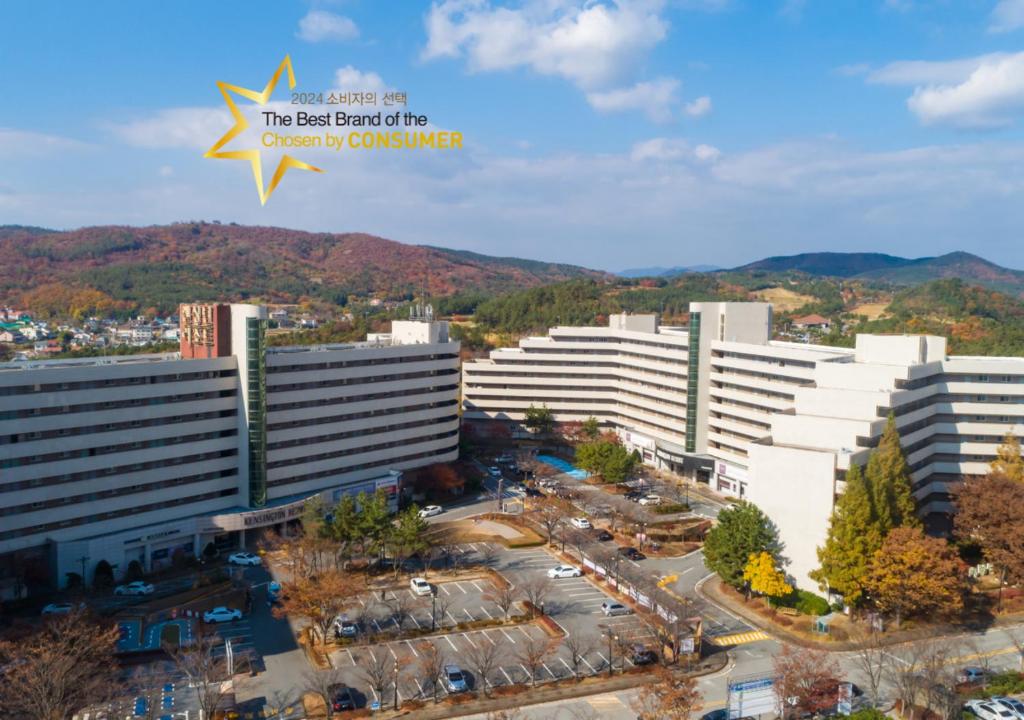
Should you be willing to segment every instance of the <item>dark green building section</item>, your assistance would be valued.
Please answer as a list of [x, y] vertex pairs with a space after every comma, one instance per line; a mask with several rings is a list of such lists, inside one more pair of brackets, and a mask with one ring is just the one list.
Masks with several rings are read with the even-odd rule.
[[248, 434], [249, 506], [255, 508], [265, 506], [267, 497], [266, 452], [266, 401], [265, 368], [265, 342], [267, 321], [256, 318], [246, 318], [246, 352], [248, 395]]
[[686, 428], [686, 452], [696, 452], [696, 438], [699, 370], [701, 319], [701, 313], [693, 312], [690, 316], [688, 344], [687, 393]]

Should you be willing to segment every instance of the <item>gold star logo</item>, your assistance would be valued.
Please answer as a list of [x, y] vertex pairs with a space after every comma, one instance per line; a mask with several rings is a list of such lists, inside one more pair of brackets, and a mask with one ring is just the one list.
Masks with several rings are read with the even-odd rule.
[[322, 169], [315, 167], [286, 154], [280, 160], [268, 186], [264, 189], [262, 175], [262, 162], [259, 148], [230, 151], [221, 151], [221, 148], [248, 128], [249, 123], [237, 106], [229, 91], [261, 105], [266, 105], [283, 71], [287, 68], [289, 89], [294, 89], [296, 84], [290, 56], [286, 55], [284, 59], [261, 93], [234, 85], [218, 81], [217, 85], [234, 120], [235, 124], [204, 154], [205, 158], [237, 160], [249, 160], [262, 206], [264, 205], [289, 168], [293, 168], [322, 173]]

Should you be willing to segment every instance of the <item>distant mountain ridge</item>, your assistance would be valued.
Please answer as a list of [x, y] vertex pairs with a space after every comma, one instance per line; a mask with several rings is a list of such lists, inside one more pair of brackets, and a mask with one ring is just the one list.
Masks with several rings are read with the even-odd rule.
[[938, 279], [953, 278], [1017, 296], [1024, 296], [1024, 271], [1006, 268], [967, 252], [957, 251], [940, 256], [909, 259], [881, 253], [845, 253], [827, 252], [771, 257], [732, 269], [730, 272], [774, 272], [797, 271], [819, 276], [881, 281], [904, 286], [916, 285]]
[[185, 301], [236, 301], [254, 298], [272, 302], [296, 302], [305, 297], [343, 304], [349, 295], [370, 295], [399, 298], [427, 293], [437, 297], [475, 291], [494, 294], [577, 278], [608, 279], [610, 274], [573, 265], [497, 257], [437, 247], [410, 245], [363, 233], [318, 233], [268, 227], [199, 222], [144, 227], [101, 226], [62, 231], [16, 226], [0, 226], [0, 304], [35, 305], [59, 313], [64, 306], [82, 313], [154, 308], [166, 311]]
[[690, 272], [699, 273], [716, 271], [722, 269], [720, 266], [702, 264], [702, 265], [667, 267], [657, 266], [641, 268], [626, 269], [615, 273], [618, 277], [630, 278], [653, 277], [666, 277], [678, 275]]

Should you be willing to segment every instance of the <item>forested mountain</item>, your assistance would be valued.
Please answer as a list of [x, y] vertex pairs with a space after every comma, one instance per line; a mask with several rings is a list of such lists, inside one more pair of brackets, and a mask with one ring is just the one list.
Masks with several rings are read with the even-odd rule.
[[1024, 272], [1005, 268], [975, 255], [965, 252], [953, 252], [941, 256], [910, 259], [879, 253], [848, 253], [822, 252], [768, 258], [736, 268], [729, 272], [749, 273], [798, 271], [812, 275], [885, 282], [897, 285], [915, 285], [938, 279], [957, 278], [979, 285], [1015, 295], [1024, 295]]
[[440, 296], [474, 290], [493, 294], [580, 277], [605, 278], [608, 274], [570, 265], [488, 256], [440, 248], [408, 245], [362, 233], [312, 233], [278, 228], [197, 222], [136, 228], [107, 226], [61, 231], [9, 226], [0, 229], [0, 303], [26, 306], [45, 315], [76, 315], [152, 309], [165, 312], [186, 301], [259, 299], [274, 302], [297, 302], [307, 297], [343, 305], [351, 295], [399, 299], [425, 294]]

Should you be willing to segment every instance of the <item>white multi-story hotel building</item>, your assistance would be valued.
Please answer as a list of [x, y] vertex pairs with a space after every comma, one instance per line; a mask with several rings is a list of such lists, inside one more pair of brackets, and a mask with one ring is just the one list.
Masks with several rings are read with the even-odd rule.
[[[953, 508], [949, 491], [963, 476], [984, 474], [1006, 432], [1024, 432], [1024, 358], [947, 356], [945, 338], [930, 336], [858, 336], [854, 350], [771, 341], [771, 307], [761, 303], [692, 303], [689, 328], [659, 328], [653, 316], [614, 316], [608, 328], [553, 328], [546, 338], [525, 338], [516, 349], [493, 350], [489, 359], [465, 364], [463, 371], [464, 418], [480, 432], [497, 423], [519, 424], [528, 405], [547, 404], [559, 422], [594, 416], [617, 431], [627, 445], [642, 450], [645, 462], [704, 481], [725, 493], [751, 499], [778, 525], [791, 575], [804, 587], [814, 587], [806, 574], [817, 566], [816, 548], [824, 543], [829, 518], [851, 462], [863, 465], [879, 439], [889, 414], [894, 413], [910, 466], [920, 514], [937, 529], [947, 526]], [[637, 364], [658, 370], [663, 383], [631, 382]], [[633, 407], [673, 408], [654, 422]]]
[[220, 549], [246, 544], [246, 531], [279, 526], [301, 514], [304, 500], [319, 493], [331, 504], [343, 494], [386, 489], [396, 500], [401, 471], [458, 457], [458, 343], [449, 341], [446, 322], [394, 321], [391, 333], [371, 336], [366, 342], [312, 347], [266, 347], [266, 308], [244, 305], [226, 306], [183, 306], [182, 353], [0, 364], [0, 579], [26, 574], [30, 583], [63, 583], [69, 572], [84, 573], [88, 582], [100, 559], [113, 564], [118, 575], [134, 560], [149, 570], [170, 563], [176, 553], [199, 554], [210, 542]]

